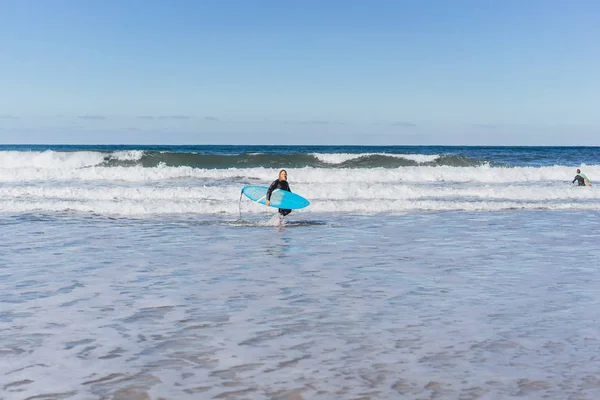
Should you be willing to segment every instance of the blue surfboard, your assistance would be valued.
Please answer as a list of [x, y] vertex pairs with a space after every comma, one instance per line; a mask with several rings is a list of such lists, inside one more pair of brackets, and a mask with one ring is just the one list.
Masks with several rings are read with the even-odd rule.
[[[298, 209], [306, 207], [311, 203], [308, 200], [301, 196], [294, 193], [278, 189], [272, 191], [270, 206], [275, 208], [292, 209]], [[247, 186], [242, 189], [242, 193], [248, 198], [253, 201], [265, 205], [266, 203], [266, 196], [268, 188], [267, 186]]]

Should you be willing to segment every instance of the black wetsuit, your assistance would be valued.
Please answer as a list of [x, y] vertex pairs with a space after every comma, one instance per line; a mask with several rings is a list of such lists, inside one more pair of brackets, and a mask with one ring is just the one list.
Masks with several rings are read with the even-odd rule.
[[578, 174], [578, 176], [577, 174], [572, 182], [573, 184], [576, 181], [578, 181], [578, 185], [581, 186], [586, 186], [585, 178]]
[[[281, 181], [277, 179], [270, 185], [267, 191], [267, 200], [270, 200], [273, 190], [278, 189], [287, 191], [291, 192], [291, 190], [287, 181], [285, 180]], [[282, 216], [286, 216], [293, 211], [290, 209], [281, 209], [280, 207], [279, 212]]]

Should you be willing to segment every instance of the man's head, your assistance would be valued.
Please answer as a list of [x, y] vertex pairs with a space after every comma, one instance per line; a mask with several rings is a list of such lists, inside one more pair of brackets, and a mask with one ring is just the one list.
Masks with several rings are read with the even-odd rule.
[[577, 169], [577, 172], [578, 174], [581, 173], [580, 169]]

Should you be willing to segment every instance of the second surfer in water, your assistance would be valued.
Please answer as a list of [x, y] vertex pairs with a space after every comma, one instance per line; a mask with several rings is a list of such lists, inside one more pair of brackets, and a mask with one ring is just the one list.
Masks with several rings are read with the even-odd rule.
[[574, 182], [577, 181], [579, 186], [586, 186], [586, 183], [589, 187], [590, 186], [592, 185], [590, 180], [589, 179], [585, 174], [581, 173], [580, 169], [577, 169], [577, 174], [572, 182], [572, 183], [576, 183]]
[[[279, 173], [279, 177], [270, 185], [267, 191], [266, 198], [266, 205], [269, 206], [271, 202], [270, 200], [272, 192], [276, 189], [284, 190], [291, 192], [291, 190], [287, 181], [287, 174], [286, 170], [282, 169]], [[281, 209], [281, 207], [278, 211], [281, 216], [285, 216], [291, 213], [293, 211], [290, 209]]]

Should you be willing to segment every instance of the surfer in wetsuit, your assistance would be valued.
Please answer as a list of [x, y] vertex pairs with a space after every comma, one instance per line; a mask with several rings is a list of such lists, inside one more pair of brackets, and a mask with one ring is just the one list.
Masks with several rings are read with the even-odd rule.
[[572, 182], [572, 183], [576, 183], [574, 182], [577, 181], [579, 186], [586, 186], [586, 182], [587, 184], [587, 185], [591, 186], [591, 182], [587, 176], [585, 174], [581, 173], [580, 169], [577, 169], [577, 174]]
[[[286, 170], [282, 169], [279, 173], [279, 178], [272, 183], [269, 187], [267, 191], [266, 200], [266, 205], [269, 206], [270, 204], [270, 200], [273, 190], [278, 189], [287, 191], [292, 192], [287, 181], [287, 174]], [[293, 211], [290, 209], [281, 209], [281, 207], [278, 211], [281, 216], [285, 216], [291, 213]]]

